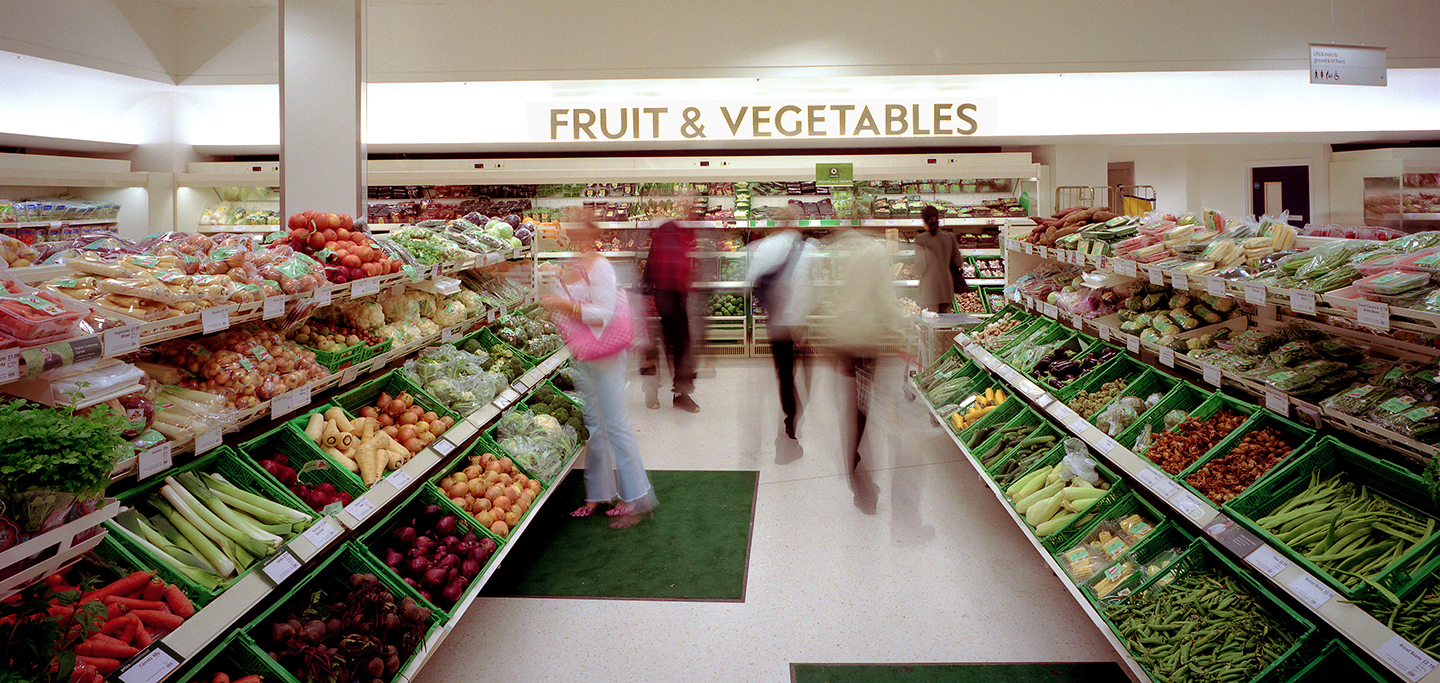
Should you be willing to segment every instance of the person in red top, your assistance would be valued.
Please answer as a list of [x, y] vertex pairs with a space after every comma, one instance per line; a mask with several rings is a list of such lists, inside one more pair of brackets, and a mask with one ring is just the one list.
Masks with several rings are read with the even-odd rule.
[[[666, 222], [654, 231], [642, 278], [643, 290], [651, 296], [659, 319], [663, 343], [673, 377], [673, 406], [694, 413], [700, 409], [690, 396], [694, 388], [695, 370], [687, 305], [693, 282], [692, 254], [696, 245], [690, 228], [682, 228], [675, 220]], [[646, 401], [649, 408], [659, 408], [658, 381], [652, 373], [646, 380]], [[652, 347], [645, 360], [651, 374], [658, 361], [658, 349]], [[681, 202], [686, 215], [692, 212], [693, 202], [687, 198]]]

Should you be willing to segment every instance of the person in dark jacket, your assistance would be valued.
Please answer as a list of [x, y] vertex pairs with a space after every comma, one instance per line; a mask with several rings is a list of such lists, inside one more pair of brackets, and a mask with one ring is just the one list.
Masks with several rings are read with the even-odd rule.
[[[695, 370], [687, 305], [693, 283], [693, 264], [694, 238], [690, 228], [681, 227], [675, 219], [664, 223], [654, 231], [642, 279], [642, 285], [652, 298], [660, 324], [661, 336], [673, 379], [672, 406], [694, 413], [700, 410], [690, 395], [694, 389]], [[658, 408], [658, 381], [651, 375], [646, 380], [646, 401], [649, 408]], [[658, 361], [658, 348], [646, 362], [652, 365]], [[681, 204], [688, 215], [693, 205], [688, 199]]]
[[914, 240], [917, 264], [919, 268], [919, 286], [916, 300], [920, 308], [942, 314], [951, 313], [957, 284], [953, 278], [951, 266], [960, 267], [964, 264], [955, 234], [940, 231], [940, 211], [932, 205], [922, 207], [921, 218], [926, 230], [917, 235]]

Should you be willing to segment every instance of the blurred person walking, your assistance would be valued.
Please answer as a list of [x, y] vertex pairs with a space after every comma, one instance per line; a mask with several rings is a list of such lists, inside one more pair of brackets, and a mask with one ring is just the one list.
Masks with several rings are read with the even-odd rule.
[[[693, 253], [696, 246], [691, 228], [682, 228], [676, 220], [668, 220], [654, 231], [641, 281], [642, 288], [651, 298], [660, 323], [661, 336], [672, 376], [672, 406], [692, 413], [699, 412], [699, 407], [691, 397], [696, 375], [688, 310], [688, 300], [693, 287]], [[645, 376], [646, 406], [652, 409], [659, 408], [658, 349], [653, 347], [646, 357], [642, 372]], [[687, 195], [681, 199], [682, 220], [693, 220], [693, 200]]]
[[952, 313], [954, 294], [969, 291], [960, 270], [964, 262], [954, 233], [940, 231], [940, 211], [932, 205], [922, 207], [921, 216], [925, 230], [917, 235], [914, 240], [919, 277], [917, 303], [921, 309], [933, 311], [940, 314]]
[[614, 528], [627, 528], [638, 524], [646, 513], [652, 514], [658, 501], [639, 454], [638, 445], [625, 408], [626, 350], [633, 337], [633, 326], [640, 323], [633, 319], [628, 299], [620, 287], [612, 264], [595, 250], [594, 243], [600, 232], [592, 220], [585, 220], [582, 227], [569, 230], [577, 255], [561, 269], [559, 293], [541, 297], [540, 304], [551, 312], [575, 360], [574, 381], [583, 398], [583, 413], [591, 434], [584, 477], [587, 503], [570, 514], [574, 517], [588, 517], [605, 505], [614, 505], [606, 514], [617, 519], [610, 524]]
[[796, 395], [795, 374], [797, 354], [803, 354], [808, 334], [809, 317], [813, 308], [812, 266], [818, 250], [812, 239], [808, 240], [792, 225], [798, 225], [798, 211], [788, 206], [782, 222], [787, 228], [754, 242], [746, 280], [766, 314], [766, 333], [777, 375], [785, 436], [796, 441], [798, 420], [803, 409], [798, 403]]

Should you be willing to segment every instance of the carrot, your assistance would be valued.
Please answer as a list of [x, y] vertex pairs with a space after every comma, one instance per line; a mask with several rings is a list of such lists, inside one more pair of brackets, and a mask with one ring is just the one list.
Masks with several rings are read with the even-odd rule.
[[229, 675], [222, 671], [217, 671], [212, 677], [210, 683], [231, 683]]
[[166, 585], [165, 581], [156, 575], [145, 585], [143, 599], [147, 601], [158, 601], [162, 599], [162, 595]]
[[49, 616], [69, 617], [73, 615], [75, 607], [71, 606], [66, 606], [52, 605], [49, 609]]
[[122, 630], [127, 624], [131, 623], [130, 617], [128, 615], [113, 618], [105, 622], [98, 634], [109, 636]]
[[155, 610], [135, 610], [131, 614], [138, 616], [143, 623], [149, 626], [153, 626], [172, 630], [177, 628], [184, 623], [184, 618], [168, 613]]
[[107, 596], [104, 600], [105, 605], [115, 604], [119, 604], [133, 610], [159, 610], [166, 606], [166, 603], [162, 601], [138, 600], [117, 596]]
[[88, 682], [97, 672], [96, 667], [92, 664], [77, 659], [74, 664], [71, 679], [72, 683]]
[[89, 683], [105, 683], [105, 679], [103, 675], [96, 673]]
[[124, 615], [128, 612], [130, 608], [122, 604], [106, 604], [107, 620], [116, 618]]
[[134, 639], [131, 645], [142, 649], [149, 646], [153, 641], [153, 637], [151, 633], [139, 619], [132, 614], [131, 618], [135, 619], [135, 626]]
[[93, 636], [92, 638], [77, 645], [75, 649], [77, 656], [100, 657], [108, 657], [123, 660], [129, 659], [140, 651], [136, 648], [104, 636]]
[[94, 667], [99, 674], [106, 675], [112, 673], [119, 668], [121, 661], [115, 658], [83, 655], [77, 653], [77, 662], [83, 662]]
[[133, 646], [135, 635], [137, 628], [143, 628], [143, 625], [139, 624], [138, 620], [132, 616], [128, 616], [121, 620], [126, 622], [122, 629], [112, 636], [124, 644]]
[[164, 590], [164, 596], [165, 602], [169, 604], [175, 614], [183, 618], [189, 618], [195, 614], [195, 609], [192, 602], [176, 584], [171, 584]]
[[137, 589], [143, 590], [144, 586], [150, 579], [153, 573], [147, 570], [138, 571], [82, 596], [79, 602], [83, 603], [93, 600], [101, 600], [110, 595], [125, 595]]
[[253, 674], [232, 681], [232, 683], [261, 683], [261, 675]]

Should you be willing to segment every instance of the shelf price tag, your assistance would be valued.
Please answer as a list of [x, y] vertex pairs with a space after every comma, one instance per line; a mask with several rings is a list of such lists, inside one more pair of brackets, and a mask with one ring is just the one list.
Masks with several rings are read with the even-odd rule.
[[340, 386], [347, 386], [354, 383], [358, 376], [359, 368], [353, 364], [343, 371]]
[[203, 333], [208, 334], [225, 330], [229, 328], [230, 324], [229, 306], [218, 306], [204, 309], [201, 315], [202, 329]]
[[1055, 305], [1047, 302], [1043, 306], [1043, 314], [1049, 318], [1058, 320], [1059, 316], [1058, 307]]
[[1033, 254], [1035, 245], [1029, 242], [1025, 242], [1023, 245], [1023, 249], [1024, 253], [1029, 254]]
[[1308, 314], [1312, 315], [1316, 313], [1316, 300], [1315, 293], [1311, 291], [1299, 289], [1292, 289], [1290, 292], [1290, 308], [1297, 313]]
[[[104, 355], [109, 358], [129, 353], [138, 349], [140, 345], [140, 332], [138, 327], [128, 326], [106, 330], [103, 337]], [[3, 369], [0, 369], [0, 379], [3, 379]]]
[[1119, 444], [1113, 438], [1106, 436], [1101, 439], [1096, 445], [1096, 448], [1103, 454], [1108, 455], [1119, 448]]
[[1050, 251], [1048, 247], [1042, 245], [1038, 247], [1041, 258], [1049, 260], [1051, 257]]
[[1303, 602], [1315, 609], [1319, 609], [1335, 597], [1337, 593], [1309, 574], [1305, 572], [1287, 584], [1287, 588]]
[[1204, 507], [1198, 498], [1186, 491], [1182, 490], [1169, 501], [1178, 511], [1194, 520], [1197, 520], [1204, 515]]
[[[332, 288], [327, 286], [317, 288], [313, 293], [312, 299], [314, 305], [319, 306], [330, 305], [332, 298]], [[353, 296], [353, 288], [352, 293]]]
[[1244, 297], [1245, 301], [1252, 304], [1261, 305], [1266, 304], [1266, 285], [1259, 283], [1248, 283], [1243, 283]]
[[1213, 277], [1205, 277], [1205, 286], [1207, 293], [1212, 296], [1220, 297], [1227, 296], [1225, 284], [1223, 278]]
[[443, 456], [448, 456], [456, 448], [456, 444], [442, 437], [433, 442], [431, 447], [438, 453]]
[[323, 517], [302, 535], [303, 537], [316, 548], [320, 549], [325, 547], [327, 543], [337, 535], [338, 531], [332, 524], [329, 517]]
[[449, 343], [453, 341], [454, 335], [452, 328], [447, 327], [441, 330], [441, 340], [445, 343]]
[[353, 281], [351, 285], [351, 294], [352, 298], [358, 298], [375, 294], [380, 291], [379, 277], [370, 277]]
[[1152, 490], [1163, 499], [1168, 499], [1181, 491], [1180, 486], [1157, 469], [1159, 478], [1152, 486]]
[[1205, 382], [1214, 386], [1221, 386], [1222, 382], [1222, 373], [1218, 366], [1204, 362], [1202, 365], [1203, 378]]
[[1265, 394], [1264, 399], [1266, 408], [1282, 416], [1288, 416], [1289, 410], [1289, 399], [1288, 394], [1280, 390], [1267, 386], [1264, 390]]
[[1111, 341], [1111, 331], [1108, 325], [1098, 325], [1098, 336], [1102, 341], [1107, 343]]
[[285, 312], [285, 298], [282, 296], [272, 296], [264, 299], [262, 317], [263, 320], [269, 320], [283, 316]]
[[1160, 485], [1165, 482], [1169, 482], [1168, 478], [1156, 467], [1152, 465], [1144, 468], [1136, 475], [1138, 480], [1153, 490], [1157, 490]]
[[364, 521], [377, 510], [376, 505], [364, 496], [356, 498], [348, 505], [343, 509], [358, 521]]
[[1171, 277], [1174, 289], [1184, 291], [1189, 289], [1189, 284], [1187, 275], [1182, 272], [1172, 272]]
[[397, 491], [402, 491], [413, 481], [413, 477], [407, 472], [402, 469], [397, 469], [385, 478]]
[[198, 434], [195, 439], [195, 453], [198, 455], [205, 453], [221, 445], [222, 439], [222, 430], [215, 427], [211, 427]]
[[311, 402], [311, 394], [310, 385], [306, 384], [288, 392], [275, 396], [271, 402], [271, 419], [277, 419], [306, 406]]
[[1138, 337], [1134, 335], [1126, 335], [1126, 345], [1128, 350], [1132, 353], [1140, 354], [1140, 341]]
[[124, 683], [158, 683], [180, 666], [182, 660], [161, 643], [157, 642], [151, 648], [147, 654], [139, 656], [138, 660], [119, 675], [119, 679]]
[[1148, 271], [1149, 281], [1151, 285], [1164, 286], [1164, 271], [1158, 268], [1150, 268]]
[[1413, 644], [1401, 636], [1395, 635], [1382, 646], [1376, 650], [1376, 654], [1390, 665], [1409, 681], [1418, 681], [1422, 679], [1437, 667], [1437, 661], [1422, 651]]
[[1358, 301], [1357, 318], [1360, 324], [1382, 330], [1390, 330], [1390, 319], [1389, 305], [1383, 302], [1367, 301]]
[[1290, 561], [1268, 546], [1262, 545], [1245, 557], [1245, 561], [1267, 576], [1272, 578], [1291, 565]]
[[0, 383], [5, 383], [19, 379], [20, 375], [19, 362], [19, 349], [0, 350]]
[[303, 565], [289, 548], [285, 548], [264, 565], [262, 569], [263, 574], [276, 586], [280, 584]]
[[1005, 248], [1010, 251], [1014, 251], [1019, 250], [1019, 242], [1013, 239], [1007, 238], [1005, 240]]
[[165, 471], [172, 467], [173, 463], [172, 450], [172, 444], [167, 441], [140, 453], [137, 459], [137, 480], [143, 480]]
[[1174, 350], [1167, 346], [1161, 346], [1158, 352], [1159, 359], [1162, 365], [1169, 367], [1174, 367], [1175, 363], [1175, 355]]
[[1126, 259], [1116, 259], [1111, 262], [1115, 272], [1119, 275], [1133, 277], [1137, 276], [1137, 265], [1134, 261]]

